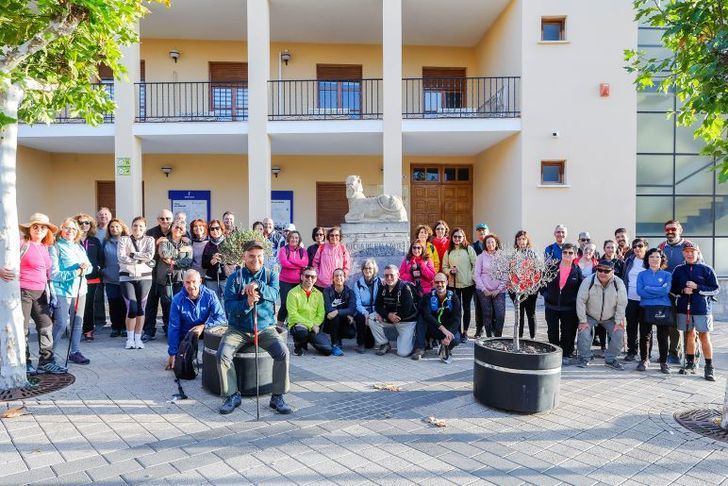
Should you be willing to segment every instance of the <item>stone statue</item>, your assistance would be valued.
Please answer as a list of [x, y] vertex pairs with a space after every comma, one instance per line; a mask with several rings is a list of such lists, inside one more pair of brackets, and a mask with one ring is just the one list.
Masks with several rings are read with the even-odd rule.
[[345, 222], [350, 223], [404, 222], [408, 222], [407, 212], [400, 197], [391, 195], [380, 195], [372, 197], [367, 197], [364, 195], [360, 177], [355, 175], [351, 175], [346, 178], [346, 194], [349, 206], [349, 211], [345, 216]]

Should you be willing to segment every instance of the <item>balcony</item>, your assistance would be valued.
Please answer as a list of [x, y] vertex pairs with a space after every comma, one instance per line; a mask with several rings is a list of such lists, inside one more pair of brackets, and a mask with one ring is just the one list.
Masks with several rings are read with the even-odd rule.
[[520, 118], [519, 93], [520, 77], [511, 77], [408, 78], [403, 79], [403, 118], [408, 119], [471, 118]]
[[277, 80], [269, 81], [269, 120], [275, 121], [294, 120], [368, 120], [381, 119], [383, 111], [382, 79], [351, 79], [349, 80]]
[[136, 111], [136, 121], [148, 123], [161, 122], [209, 122], [246, 121], [248, 113], [248, 94], [247, 81], [238, 82], [147, 82], [135, 84], [137, 104]]

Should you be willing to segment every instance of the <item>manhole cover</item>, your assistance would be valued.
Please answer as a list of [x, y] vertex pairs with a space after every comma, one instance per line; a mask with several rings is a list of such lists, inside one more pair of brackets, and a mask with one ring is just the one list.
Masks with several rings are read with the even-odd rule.
[[675, 420], [681, 425], [691, 431], [712, 439], [728, 443], [728, 430], [721, 429], [720, 424], [722, 413], [719, 409], [693, 409], [674, 413]]
[[45, 374], [29, 377], [30, 386], [26, 388], [0, 391], [0, 401], [10, 401], [26, 399], [40, 395], [56, 391], [66, 387], [74, 383], [75, 379], [74, 375], [68, 373], [60, 375], [50, 374]]

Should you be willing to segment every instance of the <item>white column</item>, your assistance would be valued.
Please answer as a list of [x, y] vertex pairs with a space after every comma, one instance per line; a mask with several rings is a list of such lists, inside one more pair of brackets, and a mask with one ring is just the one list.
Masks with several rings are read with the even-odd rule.
[[270, 73], [270, 16], [268, 0], [247, 0], [248, 70], [248, 225], [271, 214], [271, 144], [268, 132], [268, 81]]
[[114, 216], [120, 218], [130, 226], [133, 218], [142, 214], [142, 160], [141, 141], [133, 135], [133, 127], [137, 106], [136, 92], [134, 83], [139, 81], [140, 73], [140, 52], [139, 43], [122, 48], [122, 63], [126, 67], [128, 80], [114, 80], [114, 97], [116, 104], [116, 109], [114, 117], [115, 131], [114, 157], [116, 214]]
[[384, 193], [402, 196], [402, 45], [402, 0], [382, 0], [383, 36], [383, 170], [384, 174], [383, 181]]

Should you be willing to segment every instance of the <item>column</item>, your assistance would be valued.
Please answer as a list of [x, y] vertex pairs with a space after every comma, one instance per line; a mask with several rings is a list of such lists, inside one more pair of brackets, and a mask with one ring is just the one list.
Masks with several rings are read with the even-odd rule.
[[268, 81], [270, 73], [270, 16], [268, 0], [247, 0], [248, 70], [248, 225], [271, 214], [271, 142], [268, 133]]
[[402, 196], [402, 48], [402, 0], [382, 0], [383, 36], [383, 170], [384, 174], [383, 181], [384, 193]]
[[[142, 214], [142, 161], [141, 142], [139, 138], [133, 135], [133, 127], [137, 104], [136, 91], [134, 83], [139, 81], [140, 72], [140, 51], [139, 42], [129, 46], [122, 47], [122, 63], [126, 67], [128, 80], [114, 80], [114, 99], [116, 103], [116, 109], [114, 117], [115, 131], [114, 158], [116, 214], [114, 216], [120, 218], [130, 226], [133, 218]], [[151, 208], [152, 212], [162, 208]]]

